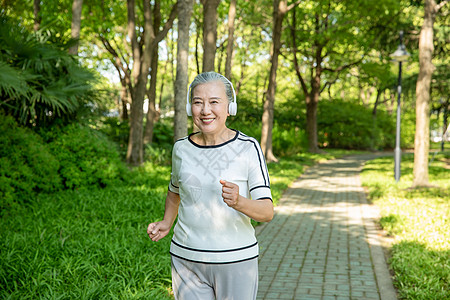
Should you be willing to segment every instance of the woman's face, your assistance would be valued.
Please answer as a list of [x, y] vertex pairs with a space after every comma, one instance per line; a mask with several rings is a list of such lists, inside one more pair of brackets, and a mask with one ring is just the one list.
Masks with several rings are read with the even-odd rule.
[[228, 99], [226, 95], [225, 87], [223, 83], [219, 81], [210, 82], [198, 85], [193, 89], [192, 102], [192, 115], [194, 123], [200, 130], [202, 132], [208, 134], [220, 134], [226, 127], [226, 120], [228, 115]]

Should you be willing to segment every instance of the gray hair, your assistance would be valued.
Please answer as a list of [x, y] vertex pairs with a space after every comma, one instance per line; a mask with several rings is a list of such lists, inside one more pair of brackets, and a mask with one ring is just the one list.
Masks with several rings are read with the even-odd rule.
[[218, 73], [214, 72], [203, 72], [205, 73], [198, 74], [192, 82], [189, 87], [189, 99], [191, 102], [194, 88], [199, 85], [211, 82], [218, 81], [222, 82], [224, 84], [227, 97], [229, 103], [234, 101], [234, 90], [232, 86], [232, 83], [224, 76]]

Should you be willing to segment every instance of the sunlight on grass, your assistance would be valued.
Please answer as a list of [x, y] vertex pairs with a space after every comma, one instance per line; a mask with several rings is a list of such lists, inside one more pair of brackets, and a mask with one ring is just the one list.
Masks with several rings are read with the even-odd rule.
[[380, 224], [394, 239], [391, 255], [390, 264], [395, 273], [395, 282], [401, 297], [408, 299], [450, 299], [450, 219], [450, 173], [448, 161], [450, 156], [449, 152], [437, 154], [429, 167], [430, 184], [435, 187], [423, 189], [410, 189], [413, 178], [413, 155], [403, 155], [402, 160], [401, 171], [402, 175], [399, 184], [395, 183], [393, 171], [394, 162], [392, 157], [380, 158], [366, 163], [361, 175], [363, 185], [367, 188], [369, 198], [380, 208], [381, 214]]
[[[70, 190], [51, 194], [42, 194], [0, 218], [1, 235], [0, 240], [0, 298], [7, 299], [172, 299], [171, 283], [170, 256], [169, 251], [170, 235], [157, 243], [152, 243], [146, 233], [148, 223], [162, 218], [167, 187], [170, 177], [170, 166], [158, 166], [149, 162], [131, 172], [131, 177], [122, 185], [104, 188]], [[287, 158], [282, 158], [279, 164], [269, 164], [274, 202], [278, 202], [282, 194], [290, 184], [304, 172], [305, 168], [319, 161], [351, 153], [347, 151], [332, 151], [327, 154], [314, 154], [303, 153]]]

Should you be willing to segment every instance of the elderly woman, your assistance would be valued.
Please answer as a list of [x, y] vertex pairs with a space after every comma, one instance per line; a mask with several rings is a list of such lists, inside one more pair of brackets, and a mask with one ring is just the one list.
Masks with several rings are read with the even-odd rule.
[[250, 219], [261, 222], [269, 222], [273, 217], [273, 208], [268, 171], [263, 154], [257, 141], [253, 138], [226, 126], [227, 116], [236, 114], [237, 109], [234, 89], [230, 81], [220, 74], [213, 72], [198, 74], [189, 87], [186, 109], [199, 131], [175, 142], [172, 157], [172, 173], [166, 200], [164, 217], [162, 221], [149, 224], [147, 232], [152, 241], [158, 241], [168, 234], [177, 216], [178, 220], [175, 226], [170, 249], [172, 260], [172, 282], [175, 299], [256, 299], [258, 283], [258, 245]]

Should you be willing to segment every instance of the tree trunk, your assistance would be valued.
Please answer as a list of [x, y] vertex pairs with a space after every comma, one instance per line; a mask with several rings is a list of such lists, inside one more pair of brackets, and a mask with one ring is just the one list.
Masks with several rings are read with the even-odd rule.
[[196, 26], [196, 31], [195, 50], [195, 57], [197, 74], [200, 74], [201, 72], [199, 54], [199, 43], [201, 32], [201, 26], [200, 21], [199, 19], [194, 17]]
[[134, 165], [140, 165], [143, 161], [142, 124], [143, 126], [143, 103], [145, 92], [145, 86], [140, 81], [142, 77], [141, 74], [141, 50], [137, 39], [135, 15], [135, 0], [127, 0], [128, 22], [128, 36], [131, 42], [131, 48], [133, 55], [133, 65], [132, 76], [130, 86], [130, 91], [132, 102], [130, 112], [130, 130], [127, 153], [126, 159], [129, 164]]
[[227, 53], [225, 67], [225, 77], [226, 77], [230, 80], [231, 80], [232, 72], [231, 74], [232, 64], [233, 53], [234, 39], [235, 22], [236, 12], [236, 0], [231, 0], [230, 3], [228, 18], [228, 36]]
[[311, 91], [310, 95], [306, 97], [306, 101], [307, 111], [306, 116], [307, 120], [306, 126], [306, 130], [308, 138], [308, 144], [309, 146], [308, 151], [312, 153], [318, 153], [321, 151], [318, 147], [318, 141], [317, 118], [317, 111], [319, 99], [320, 87], [320, 68], [316, 68], [316, 74], [312, 80], [312, 84]]
[[287, 12], [287, 0], [274, 0], [273, 5], [273, 20], [274, 24], [273, 31], [273, 47], [271, 61], [271, 66], [269, 78], [268, 92], [264, 104], [264, 109], [262, 117], [261, 147], [268, 162], [276, 162], [279, 160], [273, 155], [272, 138], [274, 107], [276, 86], [276, 78], [278, 65], [278, 61], [281, 45], [282, 24], [284, 16]]
[[132, 165], [136, 166], [143, 163], [143, 112], [143, 106], [148, 80], [148, 73], [151, 63], [151, 57], [152, 51], [151, 46], [154, 39], [154, 32], [152, 26], [152, 19], [150, 3], [144, 0], [144, 19], [143, 48], [141, 48], [137, 39], [135, 25], [135, 5], [134, 0], [127, 0], [128, 12], [128, 24], [129, 36], [132, 43], [133, 59], [133, 73], [132, 80], [135, 82], [132, 90], [132, 98], [130, 118], [130, 132], [127, 156], [127, 162]]
[[78, 55], [79, 37], [80, 39], [81, 22], [82, 8], [83, 0], [73, 0], [72, 11], [71, 37], [71, 38], [75, 40], [74, 45], [69, 48], [68, 52], [72, 55]]
[[38, 31], [40, 28], [41, 19], [40, 14], [41, 5], [40, 4], [41, 0], [34, 0], [33, 4], [34, 10], [34, 31]]
[[150, 1], [143, 0], [143, 7], [144, 23], [142, 32], [139, 43], [136, 32], [135, 11], [135, 4], [134, 0], [127, 0], [128, 18], [128, 35], [131, 42], [133, 55], [133, 67], [130, 87], [132, 98], [130, 118], [130, 131], [127, 155], [127, 162], [131, 165], [137, 166], [143, 162], [143, 104], [146, 93], [149, 71], [151, 65], [153, 50], [158, 47], [158, 43], [164, 38], [171, 27], [177, 13], [177, 6], [173, 7], [168, 20], [164, 25], [163, 30], [156, 35], [153, 27], [152, 16], [152, 10], [150, 5]]
[[202, 0], [203, 8], [203, 66], [203, 72], [214, 71], [216, 47], [217, 33], [217, 10], [220, 0]]
[[[146, 144], [151, 144], [153, 139], [153, 134], [154, 124], [158, 118], [158, 114], [156, 110], [156, 99], [157, 79], [159, 58], [158, 47], [155, 47], [152, 52], [152, 56], [150, 76], [150, 86], [147, 92], [148, 100], [148, 108], [146, 116], [146, 123], [144, 132], [143, 143]], [[154, 21], [153, 26], [155, 35], [159, 33], [160, 30], [161, 18], [160, 0], [156, 0], [154, 3], [153, 13], [154, 15]]]
[[155, 48], [153, 52], [152, 59], [150, 77], [150, 87], [147, 94], [148, 98], [148, 109], [146, 117], [146, 124], [144, 134], [144, 144], [151, 144], [153, 139], [153, 134], [154, 124], [158, 118], [158, 113], [156, 110], [156, 92], [157, 84], [158, 62], [159, 57], [157, 48]]
[[[320, 93], [320, 89], [322, 68], [322, 52], [323, 46], [316, 42], [315, 67], [311, 66], [313, 67], [315, 72], [311, 71], [311, 91], [309, 99], [309, 104], [307, 101], [307, 126], [306, 131], [308, 136], [309, 148], [309, 152], [316, 153], [320, 152], [318, 145], [317, 115], [317, 111]], [[308, 100], [308, 97], [305, 99]]]
[[122, 106], [120, 115], [120, 119], [123, 120], [128, 120], [129, 118], [128, 114], [128, 110], [129, 96], [127, 85], [124, 81], [125, 80], [121, 80], [121, 85], [120, 98]]
[[372, 115], [375, 116], [376, 116], [377, 112], [378, 105], [380, 100], [381, 93], [382, 93], [381, 89], [377, 89], [377, 93], [376, 100], [374, 104], [374, 106], [372, 110]]
[[178, 3], [179, 14], [178, 23], [178, 32], [177, 55], [176, 80], [175, 81], [175, 106], [174, 129], [174, 139], [176, 140], [187, 135], [187, 123], [186, 104], [188, 80], [188, 65], [189, 43], [189, 31], [191, 16], [193, 8], [193, 0], [179, 0]]
[[[310, 79], [311, 87], [310, 92], [301, 72], [297, 56], [296, 39], [296, 35], [295, 31], [296, 25], [296, 13], [295, 8], [292, 15], [293, 25], [291, 30], [292, 40], [292, 48], [294, 56], [294, 64], [296, 73], [300, 83], [301, 88], [305, 95], [306, 109], [306, 130], [308, 141], [308, 150], [313, 153], [319, 153], [317, 131], [317, 110], [320, 93], [320, 83], [322, 70], [321, 65], [323, 57], [322, 56], [322, 52], [323, 46], [316, 41], [315, 46], [316, 51], [315, 58], [315, 62], [310, 67], [310, 72], [311, 74]], [[316, 17], [316, 31], [318, 31], [319, 21], [318, 17]]]
[[425, 0], [425, 12], [424, 19], [420, 34], [419, 45], [419, 73], [416, 85], [416, 126], [414, 156], [413, 181], [413, 187], [429, 186], [428, 165], [429, 143], [429, 125], [430, 121], [429, 117], [430, 105], [430, 87], [432, 75], [435, 68], [432, 62], [432, 57], [434, 48], [433, 43], [433, 28], [436, 12], [436, 2], [433, 0]]

